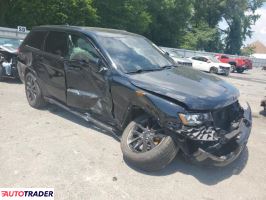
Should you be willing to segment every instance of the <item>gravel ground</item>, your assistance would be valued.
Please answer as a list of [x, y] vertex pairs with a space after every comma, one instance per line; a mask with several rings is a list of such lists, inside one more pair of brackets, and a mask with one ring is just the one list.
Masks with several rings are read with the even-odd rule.
[[207, 200], [216, 199], [266, 199], [266, 118], [261, 113], [262, 109], [259, 105], [261, 100], [266, 94], [266, 73], [259, 70], [253, 70], [243, 74], [233, 74], [229, 77], [222, 77], [237, 87], [241, 93], [241, 100], [249, 102], [253, 110], [254, 125], [248, 146], [239, 159], [231, 165], [224, 168], [210, 168], [195, 166], [186, 162], [178, 156], [170, 166], [159, 172], [149, 174], [134, 170], [123, 161], [119, 143], [111, 136], [97, 129], [78, 118], [54, 106], [50, 106], [43, 110], [35, 110], [28, 105], [24, 92], [24, 85], [14, 81], [0, 82], [0, 187], [54, 187], [57, 200], [118, 199], [203, 199]]

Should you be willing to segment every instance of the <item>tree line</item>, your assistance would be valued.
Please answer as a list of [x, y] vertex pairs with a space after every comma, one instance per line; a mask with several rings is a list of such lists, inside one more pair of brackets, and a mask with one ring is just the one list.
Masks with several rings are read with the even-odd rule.
[[[0, 26], [15, 27], [22, 25], [30, 29], [34, 26], [50, 24], [65, 24], [83, 26], [94, 26], [121, 29], [144, 35], [157, 44], [162, 46], [219, 52], [223, 52], [231, 54], [240, 54], [243, 43], [247, 38], [252, 36], [251, 26], [261, 17], [255, 11], [263, 5], [264, 0], [0, 0]], [[224, 28], [219, 25], [222, 21], [226, 25]]]

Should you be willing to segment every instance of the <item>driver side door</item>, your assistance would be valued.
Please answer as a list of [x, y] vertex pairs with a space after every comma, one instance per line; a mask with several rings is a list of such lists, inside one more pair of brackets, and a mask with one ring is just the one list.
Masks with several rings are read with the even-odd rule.
[[67, 105], [71, 107], [83, 110], [84, 112], [89, 111], [93, 113], [98, 114], [102, 116], [111, 116], [112, 104], [111, 96], [109, 88], [109, 82], [108, 78], [110, 75], [110, 71], [107, 66], [103, 61], [102, 57], [90, 40], [83, 35], [69, 34], [68, 37], [68, 44], [69, 52], [65, 62], [66, 80], [67, 89], [66, 93], [67, 99]]

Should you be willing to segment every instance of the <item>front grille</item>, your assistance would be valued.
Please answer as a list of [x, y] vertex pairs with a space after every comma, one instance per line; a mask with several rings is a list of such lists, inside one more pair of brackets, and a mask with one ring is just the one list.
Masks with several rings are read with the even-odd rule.
[[224, 70], [225, 71], [229, 70], [229, 68], [221, 66], [220, 65], [220, 69]]
[[232, 126], [232, 123], [237, 122], [238, 122], [243, 114], [242, 108], [240, 106], [238, 102], [236, 102], [224, 108], [212, 112], [212, 114], [214, 122], [215, 127], [219, 128], [226, 131], [230, 131]]

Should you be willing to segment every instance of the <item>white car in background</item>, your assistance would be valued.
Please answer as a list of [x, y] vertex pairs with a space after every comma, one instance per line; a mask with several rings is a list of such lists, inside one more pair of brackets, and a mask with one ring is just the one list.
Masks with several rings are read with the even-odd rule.
[[176, 63], [177, 64], [180, 66], [188, 67], [192, 67], [192, 61], [189, 59], [182, 56], [178, 53], [179, 52], [173, 49], [165, 48], [161, 47], [161, 49], [165, 52], [167, 52], [169, 57], [173, 59]]
[[193, 68], [196, 69], [203, 71], [212, 73], [217, 74], [222, 74], [226, 76], [229, 76], [231, 69], [231, 65], [229, 64], [220, 62], [218, 59], [212, 56], [195, 56], [190, 58], [193, 64]]

